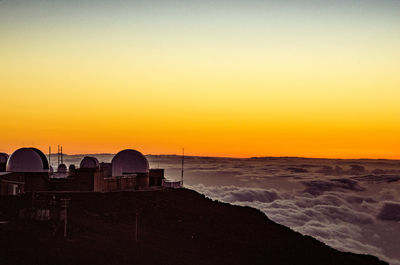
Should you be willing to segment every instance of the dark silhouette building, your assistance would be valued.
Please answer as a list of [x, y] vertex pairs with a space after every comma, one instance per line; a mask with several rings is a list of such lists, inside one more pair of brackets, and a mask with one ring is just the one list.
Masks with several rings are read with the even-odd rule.
[[115, 155], [111, 163], [101, 163], [94, 157], [87, 156], [83, 158], [80, 164], [80, 169], [71, 164], [68, 171], [66, 164], [59, 164], [56, 172], [52, 172], [46, 157], [41, 151], [35, 148], [20, 148], [13, 153], [9, 158], [6, 154], [0, 154], [0, 195], [15, 195], [26, 192], [70, 191], [93, 192], [104, 192], [145, 189], [152, 187], [160, 187], [163, 185], [164, 173], [164, 169], [149, 169], [149, 164], [145, 156], [136, 150], [128, 149], [122, 151]]

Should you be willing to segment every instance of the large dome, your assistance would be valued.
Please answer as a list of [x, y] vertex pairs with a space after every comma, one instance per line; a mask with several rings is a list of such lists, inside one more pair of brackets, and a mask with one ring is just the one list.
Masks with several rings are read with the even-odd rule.
[[124, 174], [145, 173], [149, 173], [149, 165], [147, 160], [144, 155], [139, 152], [135, 150], [129, 149], [121, 151], [113, 157], [112, 162], [112, 177], [119, 176], [123, 176]]
[[99, 167], [99, 162], [97, 158], [93, 157], [85, 156], [87, 157], [84, 157], [80, 164], [80, 168], [91, 169], [95, 169]]
[[43, 152], [36, 148], [32, 148], [31, 146], [30, 150], [31, 149], [37, 153], [41, 158], [42, 160], [44, 169], [48, 169], [47, 170], [49, 169], [49, 164], [46, 156]]
[[11, 172], [47, 172], [49, 168], [47, 159], [45, 155], [39, 150], [35, 148], [20, 148], [13, 153], [9, 158], [6, 167], [6, 171]]
[[9, 156], [5, 153], [0, 153], [0, 163], [7, 163], [8, 157]]

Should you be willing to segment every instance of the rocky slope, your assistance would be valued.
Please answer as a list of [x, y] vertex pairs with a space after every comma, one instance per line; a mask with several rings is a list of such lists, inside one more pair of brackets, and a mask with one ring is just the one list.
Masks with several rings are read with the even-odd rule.
[[[387, 264], [374, 257], [337, 251], [310, 237], [302, 235], [288, 228], [270, 221], [262, 212], [252, 208], [235, 206], [211, 200], [191, 190], [182, 189], [146, 192], [126, 192], [101, 194], [91, 193], [58, 194], [57, 197], [67, 197], [71, 199], [71, 205], [69, 209], [69, 234], [65, 240], [62, 235], [62, 222], [21, 220], [17, 217], [20, 213], [20, 209], [29, 207], [32, 202], [31, 196], [0, 198], [0, 210], [4, 218], [8, 218], [9, 224], [0, 224], [0, 256], [2, 265], [13, 264], [50, 264], [54, 265], [89, 264], [209, 264], [322, 264], [360, 265]], [[138, 216], [138, 241], [135, 240], [136, 212]], [[58, 229], [54, 234], [54, 225]]]

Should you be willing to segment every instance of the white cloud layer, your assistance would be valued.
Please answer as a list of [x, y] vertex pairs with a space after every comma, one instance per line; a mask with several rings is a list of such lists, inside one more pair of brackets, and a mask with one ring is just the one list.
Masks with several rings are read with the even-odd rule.
[[[287, 226], [303, 234], [310, 235], [339, 250], [370, 254], [377, 256], [393, 265], [400, 265], [400, 161], [390, 160], [346, 160], [290, 158], [264, 158], [242, 159], [193, 157], [186, 157], [185, 162], [185, 186], [193, 189], [213, 199], [234, 204], [250, 206], [261, 210], [273, 221]], [[173, 179], [180, 179], [181, 159], [177, 156], [148, 156], [150, 166], [165, 168], [167, 177]], [[78, 165], [82, 157], [76, 156], [65, 159]], [[102, 155], [99, 160], [110, 161], [113, 155]]]

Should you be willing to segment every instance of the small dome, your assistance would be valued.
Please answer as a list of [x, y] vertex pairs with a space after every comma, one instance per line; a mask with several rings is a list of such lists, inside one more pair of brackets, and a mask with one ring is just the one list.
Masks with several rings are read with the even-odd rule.
[[47, 172], [49, 168], [46, 156], [39, 150], [35, 148], [20, 148], [13, 153], [9, 158], [6, 166], [6, 170], [10, 172]]
[[69, 169], [70, 173], [71, 172], [76, 170], [76, 168], [74, 164], [70, 164]]
[[74, 164], [71, 164], [69, 167], [69, 174], [70, 176], [74, 176], [76, 172], [76, 168]]
[[98, 168], [99, 166], [99, 160], [98, 162], [97, 158], [93, 157], [85, 156], [87, 157], [84, 157], [80, 164], [80, 168], [93, 169]]
[[62, 173], [67, 173], [67, 168], [65, 164], [60, 164], [58, 167], [57, 172]]
[[0, 163], [7, 163], [8, 157], [9, 156], [5, 153], [0, 153]]
[[147, 160], [145, 156], [141, 153], [135, 150], [129, 149], [121, 151], [113, 157], [112, 162], [112, 177], [119, 176], [123, 176], [124, 174], [147, 173], [149, 173], [149, 165]]

